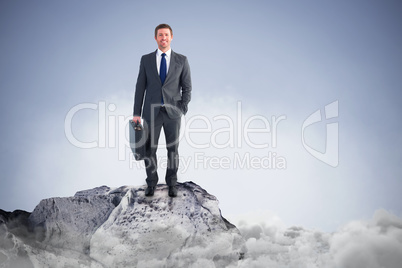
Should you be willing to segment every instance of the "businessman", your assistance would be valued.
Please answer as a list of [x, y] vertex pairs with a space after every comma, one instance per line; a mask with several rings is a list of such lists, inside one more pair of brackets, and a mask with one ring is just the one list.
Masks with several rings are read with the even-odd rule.
[[141, 116], [142, 116], [147, 135], [145, 164], [147, 177], [146, 179], [147, 185], [145, 192], [145, 196], [153, 196], [155, 188], [158, 182], [157, 164], [156, 153], [160, 134], [162, 126], [165, 134], [168, 160], [165, 178], [166, 183], [169, 187], [168, 195], [171, 197], [177, 197], [177, 190], [176, 186], [179, 161], [178, 151], [181, 116], [186, 114], [191, 97], [191, 89], [192, 91], [190, 68], [186, 57], [171, 50], [170, 44], [173, 38], [172, 28], [166, 24], [160, 24], [155, 29], [155, 39], [157, 43], [158, 49], [152, 53], [142, 56], [135, 90], [133, 120], [135, 122], [141, 122]]

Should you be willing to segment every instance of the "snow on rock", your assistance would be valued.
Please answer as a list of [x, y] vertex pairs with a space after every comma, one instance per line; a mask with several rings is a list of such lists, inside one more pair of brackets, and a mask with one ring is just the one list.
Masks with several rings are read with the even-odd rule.
[[194, 183], [188, 182], [179, 185], [178, 189], [179, 195], [175, 198], [169, 198], [167, 194], [169, 188], [165, 185], [158, 186], [153, 197], [149, 198], [144, 196], [144, 188], [118, 189], [111, 192], [126, 191], [125, 195], [120, 203], [101, 227], [97, 229], [91, 240], [91, 257], [104, 263], [108, 266], [118, 266], [125, 267], [147, 261], [152, 259], [166, 261], [168, 266], [177, 267], [185, 267], [201, 259], [209, 260], [211, 264], [222, 262], [222, 266], [238, 260], [242, 251], [243, 241], [238, 230], [221, 216], [217, 199]]
[[41, 201], [31, 214], [27, 213], [19, 216], [22, 220], [14, 221], [20, 224], [12, 224], [13, 214], [0, 211], [0, 267], [190, 267], [223, 267], [236, 264], [245, 252], [245, 243], [236, 227], [222, 217], [218, 204], [218, 200], [199, 186], [191, 182], [178, 183], [178, 195], [175, 199], [168, 196], [168, 187], [164, 185], [157, 185], [154, 197], [144, 197], [145, 186], [139, 187], [125, 186], [115, 189], [104, 186], [89, 190], [77, 192], [74, 197], [58, 198], [50, 198]]

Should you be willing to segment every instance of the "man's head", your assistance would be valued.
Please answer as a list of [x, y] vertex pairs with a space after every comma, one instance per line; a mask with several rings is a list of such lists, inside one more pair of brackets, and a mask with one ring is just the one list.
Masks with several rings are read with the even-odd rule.
[[163, 52], [165, 52], [170, 49], [170, 44], [173, 37], [172, 28], [167, 24], [159, 24], [155, 29], [155, 39], [158, 45], [158, 48]]

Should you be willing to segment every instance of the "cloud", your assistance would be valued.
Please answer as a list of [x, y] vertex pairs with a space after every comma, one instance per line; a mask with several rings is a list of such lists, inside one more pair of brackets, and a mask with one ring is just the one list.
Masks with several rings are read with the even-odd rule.
[[355, 221], [346, 225], [337, 232], [333, 234], [330, 241], [331, 247], [330, 252], [334, 257], [334, 261], [338, 267], [400, 267], [402, 260], [402, 220], [394, 215], [384, 210], [379, 210], [374, 213], [373, 218], [369, 221]]
[[326, 267], [331, 268], [340, 267], [344, 268], [351, 267], [399, 267], [402, 260], [402, 219], [383, 209], [376, 211], [371, 219], [350, 222], [333, 233], [327, 233], [315, 230], [308, 230], [302, 227], [295, 227], [285, 228], [279, 218], [270, 213], [265, 213], [265, 218], [260, 216], [262, 212], [237, 217], [236, 223], [246, 241], [248, 251], [245, 259], [239, 262], [239, 267]]

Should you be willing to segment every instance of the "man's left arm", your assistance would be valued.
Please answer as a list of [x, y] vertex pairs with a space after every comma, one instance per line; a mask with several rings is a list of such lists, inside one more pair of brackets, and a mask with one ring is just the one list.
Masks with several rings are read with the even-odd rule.
[[192, 88], [191, 77], [190, 67], [187, 58], [185, 58], [185, 60], [183, 68], [180, 79], [181, 79], [181, 90], [182, 95], [181, 106], [183, 113], [184, 114], [186, 114], [188, 110], [188, 105], [191, 99], [191, 92]]

